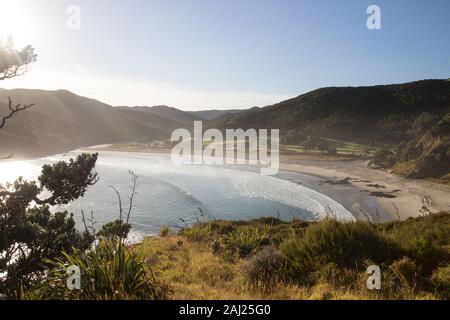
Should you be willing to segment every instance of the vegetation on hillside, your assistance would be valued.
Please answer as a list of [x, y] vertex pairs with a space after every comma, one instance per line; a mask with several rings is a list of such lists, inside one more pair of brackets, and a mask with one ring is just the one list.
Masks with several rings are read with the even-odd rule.
[[448, 183], [450, 182], [450, 113], [446, 113], [441, 115], [424, 112], [412, 123], [408, 131], [409, 139], [398, 145], [392, 148], [383, 148], [376, 153], [370, 163], [373, 167], [392, 168], [393, 172], [403, 175], [409, 178], [436, 178]]
[[[169, 298], [180, 299], [449, 299], [450, 277], [450, 215], [442, 213], [420, 218], [384, 224], [372, 224], [365, 222], [340, 222], [330, 219], [318, 222], [306, 222], [295, 220], [287, 223], [274, 218], [264, 218], [247, 221], [213, 221], [195, 225], [176, 234], [148, 238], [133, 250], [144, 254], [156, 277], [167, 284], [172, 289]], [[365, 270], [371, 265], [379, 265], [382, 273], [381, 290], [369, 290], [366, 285], [368, 275]]]
[[274, 105], [248, 111], [244, 113], [232, 114], [214, 121], [210, 126], [222, 128], [279, 128], [282, 146], [281, 150], [286, 154], [302, 154], [365, 158], [372, 159], [371, 165], [380, 168], [390, 169], [409, 178], [435, 178], [449, 182], [450, 164], [450, 80], [424, 80], [404, 84], [363, 87], [340, 87], [322, 88]]
[[220, 119], [212, 124], [213, 127], [224, 128], [279, 128], [283, 144], [301, 144], [311, 136], [346, 141], [357, 142], [367, 145], [393, 144], [403, 142], [408, 136], [408, 131], [412, 122], [425, 111], [431, 114], [441, 114], [446, 112], [450, 106], [450, 81], [442, 80], [425, 80], [403, 84], [373, 86], [369, 87], [332, 87], [319, 89], [273, 105], [236, 114]]

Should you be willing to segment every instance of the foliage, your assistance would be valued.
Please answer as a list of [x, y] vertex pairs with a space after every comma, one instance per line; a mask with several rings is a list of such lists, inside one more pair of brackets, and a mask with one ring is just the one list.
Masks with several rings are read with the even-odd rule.
[[[144, 252], [158, 279], [163, 279], [173, 289], [168, 298], [175, 299], [442, 299], [448, 297], [449, 261], [444, 257], [429, 254], [432, 252], [449, 252], [450, 230], [450, 214], [442, 213], [408, 220], [379, 224], [356, 222], [341, 222], [330, 220], [307, 222], [296, 220], [285, 222], [275, 218], [261, 218], [248, 221], [211, 221], [211, 233], [202, 241], [180, 241], [179, 237], [152, 237], [147, 239], [138, 248]], [[268, 224], [267, 241], [242, 258], [236, 253], [231, 260], [227, 255], [214, 255], [210, 244], [220, 240], [222, 253], [224, 249], [222, 239], [246, 230], [262, 228]], [[382, 290], [368, 290], [366, 284], [368, 275], [365, 270], [372, 264], [380, 265], [382, 275]], [[416, 245], [420, 238], [428, 239], [426, 243]]]
[[392, 167], [395, 163], [394, 153], [391, 151], [385, 148], [383, 148], [376, 152], [373, 157], [369, 162], [369, 165], [376, 168], [388, 168]]
[[[154, 300], [167, 298], [167, 287], [157, 281], [141, 256], [120, 243], [114, 241], [102, 240], [95, 248], [85, 252], [76, 249], [73, 253], [63, 253], [64, 257], [49, 262], [53, 267], [45, 281], [30, 294], [30, 298], [53, 299], [111, 300], [136, 299]], [[66, 270], [68, 265], [80, 266], [81, 275], [81, 290], [69, 290], [66, 285], [67, 277]]]
[[399, 144], [394, 152], [386, 149], [383, 149], [376, 153], [370, 163], [373, 166], [384, 168], [392, 168], [395, 173], [402, 174], [409, 178], [443, 178], [450, 173], [450, 168], [448, 164], [450, 163], [450, 139], [449, 135], [450, 131], [450, 118], [449, 113], [436, 113], [422, 112], [412, 123], [408, 132], [410, 138]]
[[436, 115], [428, 112], [423, 112], [418, 116], [412, 124], [410, 131], [414, 136], [419, 137], [423, 135], [432, 129], [439, 119], [440, 118]]
[[160, 231], [160, 233], [159, 233], [161, 237], [167, 237], [170, 233], [170, 227], [168, 226], [163, 226]]
[[411, 138], [410, 130], [412, 122], [424, 112], [431, 114], [442, 114], [448, 108], [450, 99], [450, 83], [446, 80], [423, 80], [409, 83], [390, 85], [363, 87], [336, 87], [322, 88], [276, 104], [268, 107], [235, 114], [231, 114], [216, 120], [215, 127], [220, 128], [262, 128], [275, 127], [280, 129], [280, 139], [289, 143], [303, 143], [305, 136], [312, 135], [323, 138], [349, 141], [373, 145], [390, 144], [396, 144]]
[[257, 288], [260, 288], [264, 290], [269, 290], [279, 283], [283, 281], [286, 272], [282, 272], [287, 268], [287, 262], [285, 257], [277, 250], [269, 246], [258, 251], [245, 262], [242, 267], [242, 271], [245, 279], [249, 284]]
[[101, 228], [96, 234], [98, 237], [103, 238], [119, 238], [126, 239], [130, 230], [131, 230], [131, 224], [127, 223], [124, 222], [118, 219], [115, 220], [105, 224]]
[[37, 56], [34, 51], [33, 47], [29, 45], [20, 50], [14, 49], [12, 40], [8, 38], [8, 40], [4, 42], [0, 42], [0, 80], [9, 79], [23, 74], [26, 70], [26, 66], [31, 63], [36, 61]]
[[199, 224], [201, 225], [196, 225], [192, 227], [183, 229], [180, 233], [185, 238], [190, 241], [204, 241], [210, 237], [211, 233], [211, 224]]
[[266, 225], [262, 226], [257, 226], [253, 227], [247, 226], [242, 227], [222, 236], [220, 240], [222, 253], [224, 257], [231, 259], [238, 257], [243, 258], [248, 256], [261, 246], [269, 244], [269, 240], [268, 237], [270, 226]]
[[292, 261], [296, 264], [307, 263], [319, 264], [326, 263], [334, 263], [338, 266], [359, 269], [365, 260], [371, 260], [377, 263], [391, 260], [397, 253], [398, 249], [377, 231], [375, 227], [368, 223], [362, 222], [342, 223], [331, 219], [327, 219], [319, 223], [311, 225], [305, 232], [302, 238], [287, 241], [281, 247], [282, 252]]
[[[34, 48], [30, 46], [26, 46], [21, 50], [14, 49], [12, 40], [8, 39], [7, 41], [0, 41], [0, 80], [10, 79], [24, 74], [27, 66], [31, 63], [36, 61], [37, 56], [34, 52]], [[13, 104], [12, 98], [8, 97], [8, 114], [2, 116], [0, 120], [0, 130], [6, 125], [6, 121], [16, 115], [16, 114], [33, 106], [33, 104]]]
[[443, 266], [436, 269], [433, 273], [431, 279], [432, 284], [435, 291], [442, 299], [450, 299], [450, 264], [445, 265], [447, 266]]
[[414, 261], [407, 257], [401, 259], [393, 262], [390, 266], [390, 268], [399, 280], [399, 285], [407, 289], [411, 290], [415, 290], [418, 284], [420, 271], [418, 267]]
[[[20, 177], [13, 183], [0, 188], [0, 272], [5, 272], [6, 276], [0, 279], [0, 289], [5, 297], [19, 297], [22, 289], [31, 287], [42, 276], [42, 272], [45, 268], [44, 260], [58, 257], [62, 250], [70, 251], [72, 247], [81, 248], [87, 248], [91, 243], [92, 239], [85, 234], [81, 234], [76, 230], [73, 215], [65, 211], [52, 213], [50, 206], [65, 204], [84, 195], [86, 188], [97, 181], [97, 175], [93, 171], [98, 154], [81, 154], [76, 159], [67, 163], [61, 162], [51, 165], [44, 166], [42, 172], [37, 181], [25, 181]], [[50, 195], [42, 200], [43, 193]]]

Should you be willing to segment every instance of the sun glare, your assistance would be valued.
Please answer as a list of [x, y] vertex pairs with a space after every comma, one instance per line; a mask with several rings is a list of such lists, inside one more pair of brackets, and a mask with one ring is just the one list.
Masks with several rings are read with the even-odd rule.
[[8, 162], [4, 162], [0, 163], [0, 185], [9, 182], [13, 182], [17, 177], [21, 176], [26, 179], [33, 179], [39, 174], [40, 170], [40, 166], [33, 165], [28, 162], [24, 161], [12, 161]]
[[31, 23], [28, 14], [28, 10], [27, 10], [24, 2], [16, 0], [0, 0], [0, 39], [5, 39], [11, 37], [16, 45], [21, 46], [25, 45], [30, 35], [30, 28]]

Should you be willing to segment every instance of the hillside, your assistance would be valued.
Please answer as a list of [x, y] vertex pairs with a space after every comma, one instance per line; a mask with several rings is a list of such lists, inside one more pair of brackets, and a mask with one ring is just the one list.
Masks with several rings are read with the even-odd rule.
[[450, 113], [441, 115], [425, 112], [414, 120], [409, 130], [410, 138], [402, 143], [392, 148], [384, 148], [378, 151], [370, 162], [370, 166], [392, 169], [394, 173], [400, 174], [409, 178], [436, 178], [445, 183], [450, 183]]
[[225, 115], [229, 115], [241, 113], [242, 112], [246, 110], [235, 109], [221, 110], [216, 110], [212, 109], [214, 110], [209, 110], [193, 111], [189, 112], [189, 113], [207, 120], [212, 120], [216, 119]]
[[212, 125], [223, 129], [228, 128], [279, 128], [283, 143], [301, 143], [311, 136], [350, 141], [368, 144], [387, 143], [398, 143], [408, 138], [408, 130], [414, 119], [424, 112], [443, 114], [449, 111], [450, 105], [450, 81], [444, 80], [425, 80], [403, 84], [382, 85], [367, 87], [332, 87], [319, 89], [273, 105], [234, 115], [229, 115], [215, 121]]
[[199, 115], [192, 113], [187, 112], [171, 107], [160, 105], [161, 106], [145, 107], [147, 106], [125, 107], [118, 107], [124, 110], [130, 111], [130, 110], [149, 113], [175, 121], [188, 126], [192, 126], [193, 121], [198, 120], [206, 120]]
[[68, 91], [63, 90], [51, 91], [23, 89], [0, 90], [0, 110], [7, 110], [7, 96], [11, 97], [15, 103], [35, 103], [33, 107], [14, 116], [0, 132], [0, 146], [2, 155], [7, 155], [13, 153], [15, 157], [22, 157], [37, 156], [66, 151], [82, 146], [119, 142], [142, 141], [151, 141], [157, 139], [166, 139], [172, 130], [185, 125], [181, 123], [156, 114], [128, 109], [115, 108], [96, 100], [78, 96]]

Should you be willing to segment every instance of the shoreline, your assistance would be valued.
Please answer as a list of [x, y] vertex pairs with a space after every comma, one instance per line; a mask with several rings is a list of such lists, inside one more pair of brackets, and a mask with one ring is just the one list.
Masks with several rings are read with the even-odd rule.
[[[431, 213], [446, 212], [450, 211], [450, 186], [426, 180], [414, 179], [408, 179], [380, 170], [367, 167], [367, 160], [354, 160], [292, 159], [281, 156], [278, 178], [297, 184], [299, 179], [286, 177], [290, 174], [315, 177], [316, 183], [305, 184], [305, 186], [322, 193], [338, 202], [349, 210], [358, 219], [370, 220], [376, 222], [383, 222], [408, 219]], [[93, 152], [95, 151], [102, 152], [108, 151], [119, 152], [132, 152], [156, 154], [160, 155], [169, 153], [170, 149], [141, 149], [134, 147], [128, 148], [121, 145], [109, 144], [78, 148], [74, 150]], [[344, 183], [339, 183], [342, 179]], [[359, 193], [353, 191], [357, 189]]]
[[[380, 170], [367, 167], [367, 160], [302, 160], [284, 159], [281, 155], [279, 173], [289, 173], [310, 175], [322, 179], [322, 186], [328, 185], [330, 190], [334, 189], [343, 194], [349, 190], [341, 190], [344, 186], [357, 188], [361, 194], [355, 202], [355, 192], [348, 198], [340, 196], [340, 201], [336, 200], [343, 205], [360, 201], [361, 214], [370, 215], [373, 221], [380, 221], [384, 222], [412, 218], [427, 214], [450, 210], [450, 187], [445, 185], [427, 180], [409, 179]], [[169, 149], [148, 149], [130, 148], [114, 145], [109, 145], [105, 148], [96, 146], [79, 150], [100, 151], [137, 152], [152, 153], [161, 155], [168, 153]], [[337, 199], [329, 194], [324, 186], [320, 192], [332, 198]], [[367, 198], [375, 200], [369, 205], [365, 203]], [[348, 180], [340, 184], [340, 180]], [[317, 184], [313, 189], [317, 190]], [[344, 204], [339, 201], [348, 202]]]
[[420, 216], [426, 214], [428, 209], [432, 213], [437, 213], [443, 211], [449, 211], [450, 207], [449, 197], [450, 193], [450, 187], [440, 184], [425, 180], [413, 179], [407, 179], [381, 170], [368, 168], [366, 160], [328, 161], [293, 160], [289, 161], [282, 161], [280, 164], [280, 170], [290, 170], [315, 175], [336, 181], [348, 178], [349, 184], [357, 187], [364, 192], [381, 194], [378, 196], [373, 196], [378, 204], [387, 212], [391, 215], [392, 220], [403, 220]]

